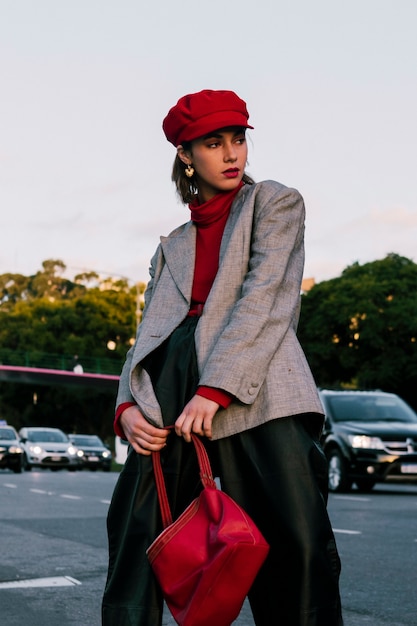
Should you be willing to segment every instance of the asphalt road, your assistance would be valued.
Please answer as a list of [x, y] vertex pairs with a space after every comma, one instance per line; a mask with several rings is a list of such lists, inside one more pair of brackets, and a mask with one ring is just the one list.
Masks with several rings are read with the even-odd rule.
[[[36, 471], [15, 475], [5, 470], [0, 472], [0, 622], [2, 626], [100, 626], [100, 603], [106, 575], [107, 549], [105, 522], [108, 505], [117, 475], [99, 472]], [[371, 494], [330, 495], [329, 510], [342, 561], [341, 591], [346, 626], [417, 626], [416, 569], [417, 545], [417, 485], [378, 486]], [[235, 626], [253, 626], [249, 608], [245, 604]], [[163, 626], [175, 626], [172, 617], [166, 611]]]

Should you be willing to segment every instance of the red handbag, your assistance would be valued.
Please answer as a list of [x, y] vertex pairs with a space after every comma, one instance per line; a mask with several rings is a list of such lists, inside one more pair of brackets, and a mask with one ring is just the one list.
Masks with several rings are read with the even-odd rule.
[[250, 588], [269, 551], [269, 546], [252, 520], [233, 499], [217, 488], [205, 448], [199, 437], [192, 435], [200, 469], [200, 477], [204, 488], [199, 495], [173, 523], [170, 511], [159, 453], [153, 453], [153, 464], [164, 529], [147, 550], [147, 556], [161, 588], [167, 605], [179, 626], [229, 626], [238, 616]]

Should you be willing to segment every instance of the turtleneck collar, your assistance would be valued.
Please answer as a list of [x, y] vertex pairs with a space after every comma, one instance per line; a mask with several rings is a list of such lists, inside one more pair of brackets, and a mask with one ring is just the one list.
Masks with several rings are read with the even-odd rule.
[[232, 203], [238, 192], [244, 184], [242, 180], [237, 188], [227, 192], [220, 192], [209, 200], [199, 205], [197, 200], [188, 205], [191, 211], [191, 219], [200, 227], [207, 227], [219, 220], [229, 212]]

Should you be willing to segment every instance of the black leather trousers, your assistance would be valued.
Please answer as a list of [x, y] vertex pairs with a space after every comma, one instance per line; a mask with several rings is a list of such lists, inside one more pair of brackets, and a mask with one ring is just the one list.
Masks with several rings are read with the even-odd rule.
[[[340, 562], [326, 508], [327, 490], [327, 469], [326, 460], [318, 442], [322, 416], [310, 414], [277, 419], [242, 433], [214, 442], [205, 441], [214, 472], [220, 479], [222, 488], [248, 512], [270, 544], [270, 553], [248, 594], [255, 626], [342, 626], [339, 584]], [[146, 550], [162, 529], [151, 458], [137, 454], [131, 449], [116, 486], [108, 513], [109, 569], [103, 601], [103, 626], [160, 626], [162, 621], [163, 598], [146, 557]], [[174, 517], [178, 516], [201, 489], [196, 455], [192, 444], [187, 444], [173, 433], [161, 455], [168, 493]], [[184, 334], [188, 355], [182, 364], [192, 379], [196, 374], [195, 352], [189, 349], [189, 338], [196, 323], [187, 322], [179, 332]], [[158, 383], [166, 390], [169, 370], [153, 381], [163, 411], [166, 394], [158, 394]], [[182, 384], [175, 385], [175, 372], [171, 381], [171, 392], [180, 389], [180, 395], [184, 393]], [[178, 398], [174, 401], [183, 407], [189, 397]], [[181, 343], [176, 335], [176, 352]], [[162, 352], [170, 349], [168, 345], [161, 348]]]

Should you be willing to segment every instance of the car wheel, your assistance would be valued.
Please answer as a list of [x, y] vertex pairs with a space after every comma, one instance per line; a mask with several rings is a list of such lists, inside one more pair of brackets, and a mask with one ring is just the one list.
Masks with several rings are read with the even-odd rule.
[[24, 455], [23, 464], [23, 469], [26, 471], [31, 471], [32, 467], [32, 465], [30, 464], [26, 455]]
[[340, 450], [336, 448], [334, 448], [326, 452], [328, 460], [328, 486], [330, 491], [337, 492], [349, 491], [353, 482], [348, 477], [346, 462]]
[[359, 491], [364, 492], [370, 492], [373, 488], [375, 486], [376, 482], [374, 479], [365, 477], [360, 479], [355, 480], [355, 482], [357, 486]]
[[17, 473], [22, 473], [23, 465], [21, 461], [18, 465], [13, 466], [12, 470], [14, 471], [12, 472], [19, 474]]

